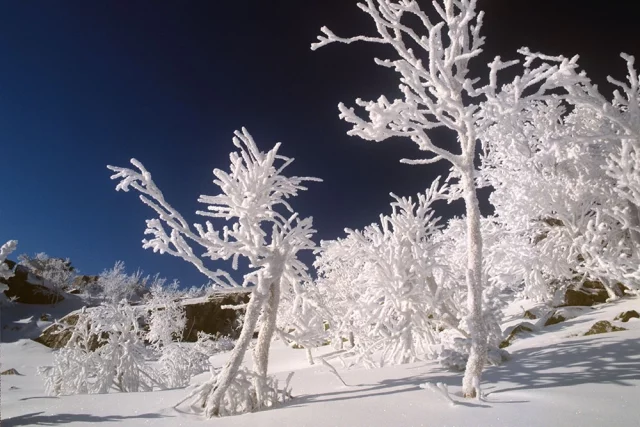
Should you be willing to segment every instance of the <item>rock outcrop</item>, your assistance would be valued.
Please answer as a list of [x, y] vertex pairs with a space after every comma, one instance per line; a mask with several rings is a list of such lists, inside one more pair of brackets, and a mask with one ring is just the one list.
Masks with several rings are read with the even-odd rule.
[[[603, 284], [597, 281], [585, 281], [580, 287], [579, 289], [570, 289], [566, 291], [564, 303], [565, 306], [593, 306], [594, 304], [605, 303], [609, 297], [609, 295]], [[612, 288], [615, 294], [619, 296], [623, 296], [626, 289], [627, 289], [624, 285], [617, 283]]]
[[99, 278], [100, 277], [96, 275], [92, 276], [88, 275], [84, 275], [75, 277], [72, 283], [67, 292], [71, 294], [77, 294], [86, 293], [87, 289], [88, 288], [96, 284]]
[[7, 279], [0, 279], [0, 281], [10, 287], [4, 293], [9, 297], [13, 297], [17, 298], [17, 302], [24, 304], [55, 304], [65, 299], [61, 292], [57, 292], [50, 287], [45, 286], [45, 280], [29, 272], [26, 267], [19, 265], [15, 269], [14, 275]]

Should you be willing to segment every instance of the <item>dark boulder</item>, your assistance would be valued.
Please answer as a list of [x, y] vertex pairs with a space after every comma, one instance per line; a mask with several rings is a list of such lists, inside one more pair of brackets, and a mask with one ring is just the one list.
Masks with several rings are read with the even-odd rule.
[[589, 307], [579, 306], [572, 306], [568, 307], [563, 307], [559, 308], [548, 314], [546, 318], [545, 318], [540, 321], [544, 320], [544, 327], [549, 326], [557, 324], [565, 321], [571, 319], [575, 318], [589, 312], [594, 309]]
[[565, 321], [566, 319], [565, 317], [558, 313], [554, 313], [545, 321], [544, 326], [549, 326], [557, 324]]
[[587, 336], [590, 335], [606, 333], [626, 330], [625, 328], [614, 326], [610, 322], [606, 321], [598, 321], [583, 335]]
[[628, 322], [630, 319], [635, 318], [640, 318], [640, 313], [634, 310], [630, 310], [630, 311], [623, 312], [617, 316], [614, 320], [619, 320], [622, 322]]
[[599, 303], [605, 303], [610, 296], [604, 286], [600, 282], [594, 281], [585, 281], [579, 289], [570, 289], [566, 291], [564, 303], [565, 306], [592, 306]]
[[15, 269], [14, 275], [7, 279], [0, 279], [0, 282], [6, 284], [10, 288], [4, 292], [9, 297], [13, 297], [17, 298], [17, 302], [24, 304], [39, 304], [43, 305], [50, 304], [55, 304], [65, 299], [61, 293], [49, 287], [45, 286], [45, 281], [40, 277], [33, 274], [24, 266], [18, 265]]
[[224, 336], [228, 336], [233, 339], [237, 339], [241, 331], [240, 315], [244, 314], [244, 308], [238, 310], [227, 308], [223, 309], [222, 306], [244, 305], [250, 300], [250, 292], [244, 291], [242, 292], [234, 292], [222, 293], [211, 296], [205, 301], [193, 302], [185, 302], [184, 306], [187, 321], [185, 330], [183, 334], [183, 341], [188, 342], [193, 342], [197, 341], [197, 333], [200, 331], [210, 334]]
[[527, 322], [522, 322], [524, 323], [519, 324], [511, 329], [506, 339], [501, 342], [499, 346], [500, 349], [510, 346], [516, 339], [518, 335], [520, 335], [524, 333], [528, 333], [533, 332], [535, 326]]

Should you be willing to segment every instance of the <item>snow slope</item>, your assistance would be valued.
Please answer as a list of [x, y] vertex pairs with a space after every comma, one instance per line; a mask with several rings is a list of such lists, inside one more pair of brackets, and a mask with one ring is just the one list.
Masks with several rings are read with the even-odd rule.
[[[344, 369], [336, 358], [330, 359], [348, 386], [344, 386], [321, 362], [309, 367], [303, 350], [290, 349], [276, 340], [271, 353], [271, 372], [283, 381], [291, 370], [297, 371], [291, 382], [295, 399], [279, 408], [235, 417], [207, 420], [189, 413], [186, 405], [173, 408], [188, 392], [183, 389], [143, 393], [49, 397], [44, 394], [42, 381], [36, 374], [36, 366], [50, 363], [52, 351], [28, 339], [1, 344], [2, 369], [16, 368], [22, 376], [2, 376], [2, 426], [55, 425], [87, 426], [100, 421], [108, 425], [139, 426], [200, 426], [208, 424], [219, 426], [365, 426], [369, 427], [416, 426], [640, 426], [640, 318], [624, 323], [612, 322], [630, 330], [586, 337], [582, 336], [596, 320], [611, 320], [621, 312], [632, 309], [640, 311], [640, 298], [630, 298], [600, 306], [568, 321], [525, 335], [507, 349], [513, 354], [511, 360], [502, 366], [488, 368], [484, 376], [483, 389], [486, 395], [485, 400], [464, 400], [456, 395], [461, 389], [461, 374], [444, 371], [434, 361], [370, 370], [360, 368]], [[418, 387], [426, 381], [447, 383], [457, 405], [451, 405], [441, 394]], [[513, 306], [506, 325], [515, 323], [520, 308]], [[324, 348], [315, 356], [332, 352], [331, 348]], [[216, 362], [222, 364], [227, 355], [218, 355]], [[207, 373], [193, 380], [201, 381]]]
[[[69, 313], [84, 307], [85, 303], [78, 295], [65, 294], [65, 300], [53, 305], [23, 304], [18, 302], [0, 307], [0, 323], [3, 327], [0, 331], [1, 340], [3, 343], [16, 341], [22, 338], [35, 338], [39, 336], [45, 328], [51, 325], [55, 319], [59, 320]], [[50, 320], [42, 320], [42, 318], [47, 318]]]

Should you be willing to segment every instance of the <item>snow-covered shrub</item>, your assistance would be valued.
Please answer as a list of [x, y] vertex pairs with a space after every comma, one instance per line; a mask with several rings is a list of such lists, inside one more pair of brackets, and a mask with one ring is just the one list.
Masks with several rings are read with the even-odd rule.
[[162, 383], [167, 389], [183, 387], [188, 385], [192, 377], [206, 371], [207, 369], [207, 364], [203, 362], [201, 354], [193, 351], [193, 346], [180, 343], [174, 343], [163, 348], [161, 355], [157, 363], [156, 374], [158, 381]]
[[145, 322], [148, 328], [145, 336], [145, 340], [159, 356], [156, 371], [157, 381], [167, 388], [174, 388], [187, 386], [192, 377], [208, 370], [208, 360], [210, 356], [220, 352], [231, 350], [235, 342], [227, 337], [221, 337], [217, 339], [211, 335], [198, 331], [198, 341], [193, 344], [187, 344], [180, 342], [186, 323], [185, 309], [180, 303], [181, 292], [178, 288], [178, 282], [165, 286], [164, 281], [156, 279], [149, 289], [150, 291], [146, 298], [144, 307], [146, 314]]
[[53, 365], [40, 367], [37, 372], [44, 378], [46, 394], [55, 396], [62, 395], [96, 393], [95, 385], [95, 358], [92, 350], [97, 343], [98, 339], [91, 327], [90, 318], [87, 314], [87, 309], [83, 308], [78, 315], [77, 321], [74, 325], [58, 324], [58, 333], [70, 331], [71, 335], [65, 347], [54, 352]]
[[145, 320], [148, 327], [145, 337], [146, 341], [153, 347], [157, 349], [171, 345], [173, 342], [182, 338], [182, 334], [186, 326], [186, 315], [184, 307], [180, 303], [181, 293], [179, 290], [179, 284], [176, 280], [169, 285], [165, 285], [165, 280], [157, 277], [155, 277], [144, 300], [144, 305], [146, 312]]
[[[322, 313], [329, 325], [328, 333], [352, 342], [350, 351], [358, 354], [366, 365], [372, 366], [381, 363], [403, 363], [422, 358], [436, 358], [447, 366], [458, 366], [468, 360], [471, 341], [465, 281], [466, 229], [464, 221], [452, 218], [444, 229], [435, 217], [431, 206], [434, 201], [446, 198], [447, 186], [439, 188], [436, 181], [425, 195], [420, 195], [417, 200], [396, 198], [390, 215], [381, 215], [380, 224], [374, 224], [361, 231], [347, 230], [347, 238], [324, 242], [315, 264], [318, 272], [317, 291], [320, 295], [315, 298], [316, 313]], [[485, 238], [485, 258], [488, 262], [483, 265], [483, 317], [487, 330], [487, 354], [498, 348], [502, 335], [499, 323], [502, 308], [513, 298], [515, 285], [510, 270], [501, 263], [509, 242], [504, 240], [505, 235], [491, 217], [480, 222]]]
[[[196, 344], [186, 344], [179, 342], [186, 325], [185, 309], [180, 303], [181, 292], [176, 281], [165, 287], [165, 280], [157, 276], [153, 278], [143, 305], [130, 306], [125, 298], [116, 303], [112, 300], [90, 309], [84, 308], [79, 312], [76, 324], [59, 323], [57, 333], [70, 333], [70, 338], [65, 347], [55, 352], [53, 366], [40, 368], [44, 377], [47, 392], [54, 395], [69, 394], [106, 393], [112, 390], [126, 392], [183, 387], [187, 385], [192, 377], [206, 371], [209, 367], [208, 359], [211, 355], [232, 349], [235, 342], [227, 337], [220, 337], [216, 340], [210, 335], [200, 332]], [[131, 277], [119, 272], [118, 277], [124, 278]], [[114, 291], [112, 295], [123, 295]]]
[[[143, 276], [142, 271], [138, 270], [132, 274], [127, 274], [124, 262], [118, 260], [112, 268], [104, 270], [98, 277], [97, 281], [89, 285], [87, 289], [88, 296], [90, 300], [108, 304], [117, 304], [123, 300], [130, 302], [140, 302], [147, 291], [147, 287], [160, 280], [157, 276], [153, 278], [149, 276]], [[148, 284], [151, 280], [152, 284]]]
[[296, 348], [306, 348], [310, 364], [315, 364], [311, 355], [311, 349], [325, 345], [330, 341], [339, 345], [335, 348], [341, 348], [342, 341], [339, 336], [333, 333], [328, 322], [330, 315], [325, 302], [316, 284], [311, 282], [296, 284], [287, 294], [283, 295], [278, 316], [277, 333], [281, 340]]
[[25, 254], [18, 256], [19, 264], [25, 266], [33, 273], [53, 283], [59, 287], [69, 286], [75, 277], [76, 273], [76, 269], [71, 265], [71, 261], [67, 258], [66, 259], [49, 257], [47, 254], [43, 253], [37, 253], [34, 257], [30, 257]]
[[[118, 182], [116, 189], [126, 191], [132, 188], [141, 194], [140, 199], [155, 211], [157, 218], [148, 220], [146, 233], [152, 238], [143, 240], [143, 247], [182, 258], [189, 262], [210, 279], [213, 285], [221, 287], [253, 286], [251, 299], [247, 306], [243, 327], [236, 345], [226, 366], [203, 387], [196, 399], [204, 404], [205, 416], [211, 417], [235, 412], [225, 406], [230, 400], [225, 400], [230, 386], [243, 383], [234, 382], [239, 373], [240, 365], [260, 319], [260, 333], [253, 353], [254, 368], [252, 392], [256, 396], [251, 407], [242, 407], [248, 411], [270, 405], [264, 392], [268, 387], [267, 371], [270, 343], [276, 328], [277, 314], [282, 291], [286, 292], [297, 283], [310, 281], [305, 265], [297, 259], [298, 251], [316, 248], [310, 237], [314, 234], [311, 218], [300, 219], [286, 200], [307, 189], [301, 184], [315, 178], [287, 177], [281, 173], [293, 160], [278, 154], [280, 143], [265, 153], [259, 150], [250, 134], [244, 129], [234, 134], [233, 143], [239, 150], [230, 154], [230, 172], [214, 169], [215, 183], [222, 191], [216, 196], [201, 196], [199, 201], [207, 205], [207, 209], [196, 213], [222, 223], [215, 226], [211, 219], [204, 224], [190, 225], [179, 212], [169, 205], [143, 165], [133, 158], [131, 162], [137, 170], [109, 166]], [[242, 284], [237, 283], [226, 271], [209, 269], [203, 262], [203, 258], [232, 261], [232, 268], [236, 269], [240, 257], [247, 260], [252, 270], [244, 276]], [[196, 255], [190, 243], [195, 243], [205, 251], [201, 256]]]
[[156, 379], [148, 362], [154, 358], [153, 350], [145, 345], [145, 336], [141, 320], [142, 312], [123, 301], [116, 305], [102, 305], [89, 310], [83, 309], [75, 325], [66, 325], [59, 331], [71, 329], [72, 335], [66, 346], [54, 353], [54, 366], [41, 369], [47, 388], [48, 393], [56, 395], [62, 394], [107, 393], [112, 389], [124, 392], [151, 391], [154, 386], [163, 387]]
[[[367, 364], [375, 364], [372, 358], [376, 353], [381, 363], [407, 363], [426, 356], [433, 357], [440, 342], [439, 329], [457, 329], [462, 336], [469, 337], [468, 329], [461, 330], [462, 318], [461, 301], [465, 296], [464, 280], [451, 280], [448, 260], [439, 253], [440, 226], [431, 206], [433, 202], [445, 198], [448, 187], [440, 187], [436, 180], [425, 194], [418, 195], [417, 199], [394, 197], [391, 215], [380, 215], [380, 223], [373, 224], [360, 231], [347, 230], [347, 238], [322, 243], [322, 251], [315, 263], [319, 273], [318, 287], [324, 296], [330, 314], [329, 327], [343, 337], [353, 337], [353, 352], [357, 352]], [[456, 242], [464, 249], [464, 243]]]
[[[468, 338], [463, 337], [460, 333], [451, 329], [442, 331], [439, 336], [441, 341], [441, 349], [437, 355], [437, 361], [445, 368], [452, 371], [464, 371], [466, 365], [469, 357], [471, 342]], [[493, 366], [499, 366], [510, 357], [508, 352], [491, 343], [488, 348], [487, 357], [487, 364]]]
[[454, 371], [464, 371], [468, 358], [471, 343], [469, 339], [462, 337], [456, 333], [449, 333], [453, 331], [447, 331], [441, 335], [442, 348], [437, 357], [438, 362], [445, 368]]
[[197, 298], [201, 297], [208, 296], [207, 294], [215, 288], [210, 284], [206, 284], [208, 285], [194, 286], [187, 289], [183, 290], [183, 294], [184, 298]]
[[159, 380], [168, 388], [184, 387], [188, 385], [191, 379], [195, 376], [209, 370], [210, 365], [209, 358], [216, 354], [229, 351], [233, 349], [236, 342], [228, 337], [215, 337], [200, 331], [198, 334], [198, 340], [192, 344], [187, 344], [178, 342], [174, 342], [164, 347], [161, 352], [161, 355], [158, 361], [156, 374]]

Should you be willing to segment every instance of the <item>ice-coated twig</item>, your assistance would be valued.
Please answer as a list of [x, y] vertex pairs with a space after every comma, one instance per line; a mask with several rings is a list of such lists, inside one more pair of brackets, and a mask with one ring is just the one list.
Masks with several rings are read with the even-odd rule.
[[331, 372], [337, 377], [344, 386], [348, 386], [344, 380], [342, 378], [334, 367], [328, 362], [323, 358], [320, 358], [322, 364], [328, 367], [330, 371]]

